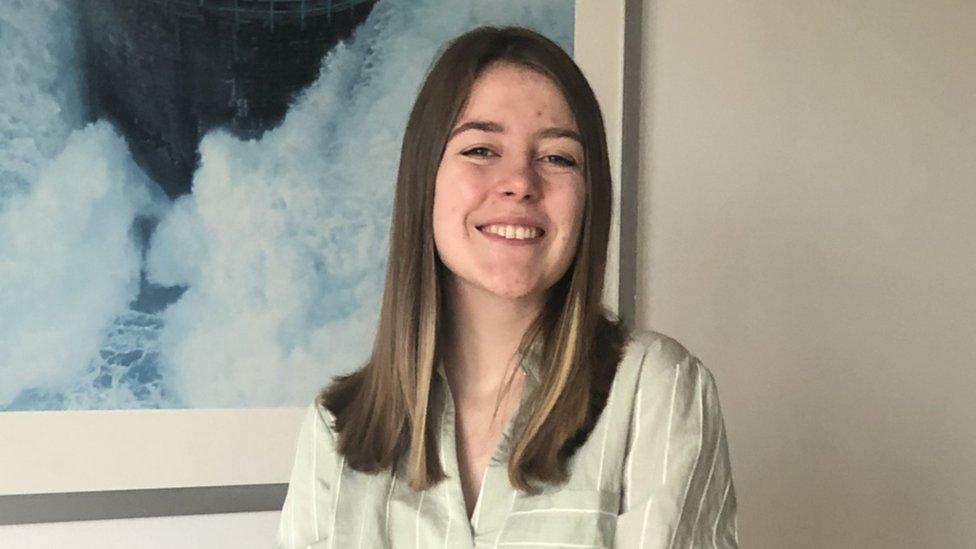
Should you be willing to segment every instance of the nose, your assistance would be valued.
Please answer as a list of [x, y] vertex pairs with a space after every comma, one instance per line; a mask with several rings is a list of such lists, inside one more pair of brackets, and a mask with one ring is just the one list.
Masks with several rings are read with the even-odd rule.
[[498, 186], [498, 192], [507, 198], [514, 199], [519, 201], [526, 200], [534, 200], [540, 197], [541, 191], [541, 178], [530, 161], [521, 161], [511, 167], [510, 169], [501, 179]]

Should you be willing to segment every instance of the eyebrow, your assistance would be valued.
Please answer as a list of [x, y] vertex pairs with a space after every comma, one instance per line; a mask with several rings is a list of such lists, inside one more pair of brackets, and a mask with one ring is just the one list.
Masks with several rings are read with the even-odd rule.
[[[503, 126], [495, 122], [475, 120], [461, 124], [451, 131], [448, 137], [448, 142], [457, 135], [468, 130], [478, 130], [491, 133], [504, 133], [505, 130]], [[536, 135], [542, 138], [570, 138], [582, 144], [582, 139], [578, 132], [567, 128], [557, 127], [550, 127], [539, 131]]]
[[491, 133], [504, 133], [504, 128], [500, 124], [493, 122], [474, 120], [461, 124], [451, 131], [448, 137], [448, 142], [458, 134], [468, 130], [478, 130]]

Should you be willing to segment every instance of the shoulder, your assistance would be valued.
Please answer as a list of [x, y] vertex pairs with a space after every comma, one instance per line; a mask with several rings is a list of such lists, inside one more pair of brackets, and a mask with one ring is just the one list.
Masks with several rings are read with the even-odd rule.
[[343, 472], [334, 452], [334, 440], [329, 412], [317, 400], [304, 407], [285, 499], [282, 508], [279, 522], [276, 547], [285, 548], [295, 548], [319, 545], [320, 533], [329, 531], [323, 517], [331, 516], [332, 497], [331, 489]]
[[324, 406], [320, 398], [316, 398], [313, 402], [306, 406], [302, 415], [301, 428], [300, 436], [314, 446], [319, 447], [325, 446], [330, 448], [334, 445], [335, 437], [335, 418], [331, 411]]
[[651, 370], [651, 374], [673, 369], [676, 364], [683, 364], [687, 365], [699, 361], [684, 345], [677, 340], [667, 335], [655, 331], [646, 330], [632, 332], [627, 347], [627, 355], [635, 357], [639, 356], [642, 371]]
[[697, 356], [675, 338], [655, 331], [645, 330], [632, 332], [625, 356], [632, 357], [638, 370], [638, 387], [644, 391], [677, 390], [690, 390], [714, 385], [714, 377]]
[[337, 452], [337, 437], [334, 428], [334, 417], [317, 399], [304, 408], [297, 438], [294, 467], [296, 471], [322, 478], [331, 478], [339, 466], [340, 457]]

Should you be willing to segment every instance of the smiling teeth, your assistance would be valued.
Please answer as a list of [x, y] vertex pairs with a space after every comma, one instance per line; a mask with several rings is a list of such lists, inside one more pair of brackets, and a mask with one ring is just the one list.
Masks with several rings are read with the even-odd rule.
[[495, 224], [482, 227], [483, 231], [498, 235], [508, 239], [513, 239], [520, 240], [536, 238], [539, 234], [540, 230], [534, 227], [526, 226], [508, 225]]

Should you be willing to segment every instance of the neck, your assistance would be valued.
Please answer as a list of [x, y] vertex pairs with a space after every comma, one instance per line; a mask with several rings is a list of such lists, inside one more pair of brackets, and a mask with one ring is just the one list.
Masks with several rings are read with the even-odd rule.
[[493, 399], [516, 372], [517, 368], [515, 357], [522, 337], [541, 309], [543, 301], [539, 298], [509, 299], [498, 296], [449, 277], [446, 287], [447, 325], [447, 344], [445, 350], [445, 367], [453, 392], [463, 398], [468, 396], [473, 400]]

